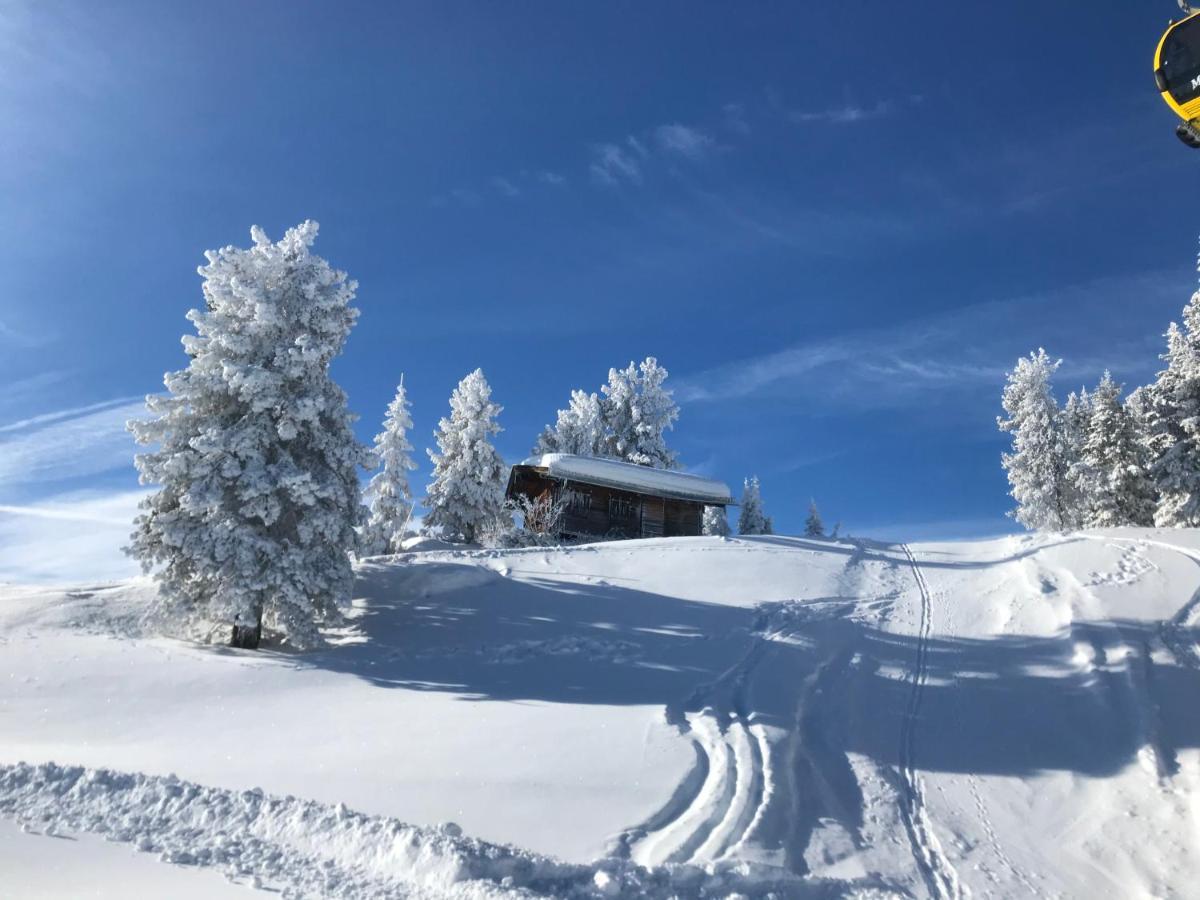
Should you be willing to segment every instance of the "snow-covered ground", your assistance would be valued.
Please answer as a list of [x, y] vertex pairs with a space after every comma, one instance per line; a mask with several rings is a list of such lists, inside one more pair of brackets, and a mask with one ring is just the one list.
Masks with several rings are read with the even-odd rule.
[[69, 896], [88, 871], [99, 888], [130, 885], [123, 895], [251, 895], [255, 886], [296, 896], [764, 896], [1192, 896], [1200, 879], [1200, 533], [1130, 530], [923, 545], [769, 537], [646, 540], [552, 550], [415, 552], [361, 563], [352, 625], [320, 652], [239, 651], [155, 637], [138, 623], [152, 592], [146, 582], [0, 589], [0, 896]]

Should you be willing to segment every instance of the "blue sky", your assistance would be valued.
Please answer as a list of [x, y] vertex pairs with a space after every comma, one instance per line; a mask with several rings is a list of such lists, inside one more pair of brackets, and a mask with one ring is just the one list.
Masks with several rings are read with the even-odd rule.
[[360, 322], [335, 370], [369, 440], [403, 371], [414, 403], [415, 443], [423, 449], [457, 379], [482, 365], [504, 410], [499, 449], [516, 460], [575, 387], [598, 388], [609, 367], [654, 354], [669, 369], [683, 412], [672, 442], [691, 469], [736, 483], [755, 472], [780, 530], [799, 529], [809, 496], [854, 533], [914, 537], [1002, 532], [1008, 502], [994, 420], [1005, 369], [1040, 343], [1064, 359], [1061, 390], [1096, 380], [1105, 365], [1130, 385], [1153, 375], [1164, 330], [1194, 288], [1196, 165], [1154, 89], [1149, 62], [1174, 3], [839, 4], [563, 3], [7, 3], [0, 4], [0, 505], [11, 537], [34, 516], [58, 529], [73, 515], [119, 528], [136, 483], [120, 424], [169, 369], [181, 367], [185, 311], [201, 302], [196, 268], [206, 248], [248, 243], [251, 223], [276, 236], [305, 217], [321, 221], [317, 251], [359, 280]]

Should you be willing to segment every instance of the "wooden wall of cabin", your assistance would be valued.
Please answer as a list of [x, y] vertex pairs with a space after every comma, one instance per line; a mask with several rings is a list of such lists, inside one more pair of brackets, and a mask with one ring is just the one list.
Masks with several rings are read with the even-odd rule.
[[617, 538], [701, 535], [704, 504], [649, 496], [601, 486], [556, 481], [536, 472], [518, 470], [514, 476], [513, 491], [536, 499], [549, 494], [564, 503], [565, 509], [561, 526], [564, 534]]
[[601, 486], [576, 484], [567, 482], [560, 487], [559, 495], [565, 506], [563, 526], [565, 532], [606, 537], [639, 537], [639, 520], [640, 498], [636, 495]]
[[664, 536], [697, 536], [702, 534], [702, 522], [704, 505], [693, 502], [667, 499], [665, 503], [665, 511]]
[[568, 533], [615, 537], [697, 536], [702, 533], [703, 504], [638, 494], [600, 486], [567, 484], [562, 487], [560, 495], [565, 503], [564, 530]]

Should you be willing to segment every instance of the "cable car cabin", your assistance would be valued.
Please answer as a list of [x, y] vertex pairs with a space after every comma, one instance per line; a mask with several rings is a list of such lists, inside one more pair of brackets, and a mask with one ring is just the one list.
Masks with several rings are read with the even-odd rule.
[[[523, 498], [546, 505], [557, 504], [563, 512], [556, 528], [564, 538], [620, 538], [694, 536], [702, 534], [702, 517], [705, 506], [728, 506], [733, 504], [729, 488], [720, 482], [680, 472], [650, 468], [612, 459], [556, 454], [530, 458], [512, 468], [506, 494], [511, 499]], [[540, 522], [527, 522], [527, 528], [543, 530]]]
[[1200, 148], [1200, 12], [1196, 12], [1181, 20], [1170, 25], [1160, 41], [1155, 55], [1154, 70], [1156, 84], [1165, 102], [1183, 121], [1177, 128], [1176, 133], [1184, 143], [1193, 148]]

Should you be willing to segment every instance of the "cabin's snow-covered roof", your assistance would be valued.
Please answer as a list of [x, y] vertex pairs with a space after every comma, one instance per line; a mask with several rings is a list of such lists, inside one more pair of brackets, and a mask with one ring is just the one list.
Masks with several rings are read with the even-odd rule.
[[562, 454], [547, 454], [528, 458], [521, 464], [545, 469], [552, 478], [605, 486], [640, 493], [706, 503], [712, 505], [728, 505], [733, 502], [729, 487], [722, 482], [686, 473], [652, 468], [613, 459]]

